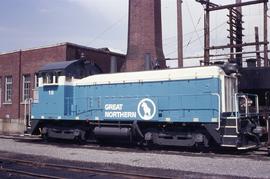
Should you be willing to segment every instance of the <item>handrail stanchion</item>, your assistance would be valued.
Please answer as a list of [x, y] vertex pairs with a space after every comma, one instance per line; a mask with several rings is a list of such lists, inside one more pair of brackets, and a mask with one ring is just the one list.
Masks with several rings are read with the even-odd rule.
[[239, 110], [238, 97], [238, 93], [235, 93], [235, 109], [236, 107], [235, 111], [235, 115], [236, 129], [236, 133], [239, 134], [238, 125], [238, 120]]
[[221, 99], [220, 94], [216, 93], [210, 93], [213, 95], [218, 97], [218, 126], [217, 130], [219, 130], [221, 126]]

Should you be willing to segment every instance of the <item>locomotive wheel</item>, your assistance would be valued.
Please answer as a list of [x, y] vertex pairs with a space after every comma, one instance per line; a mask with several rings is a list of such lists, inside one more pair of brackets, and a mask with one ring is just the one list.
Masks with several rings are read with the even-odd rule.
[[198, 151], [204, 153], [208, 153], [209, 151], [209, 147], [205, 146], [205, 144], [203, 143], [196, 143], [195, 146]]
[[49, 142], [49, 138], [47, 134], [41, 134], [41, 136], [42, 140], [46, 143]]
[[76, 136], [74, 139], [74, 140], [77, 144], [81, 145], [85, 144], [85, 142], [87, 141], [83, 140], [81, 136]]

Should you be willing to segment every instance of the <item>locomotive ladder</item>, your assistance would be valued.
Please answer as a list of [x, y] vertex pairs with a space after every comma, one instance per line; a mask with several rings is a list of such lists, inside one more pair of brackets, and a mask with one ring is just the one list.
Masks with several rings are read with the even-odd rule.
[[[235, 113], [230, 116], [225, 116], [221, 118], [220, 127], [220, 129], [219, 129], [222, 141], [222, 146], [227, 147], [236, 147], [241, 150], [242, 149], [254, 148], [257, 145], [246, 146], [242, 147], [238, 147], [239, 133], [238, 127], [239, 121], [242, 117], [247, 117], [252, 114], [249, 110], [249, 97], [255, 97], [255, 105], [256, 109], [254, 114], [259, 114], [259, 106], [258, 97], [257, 95], [247, 94], [240, 94], [236, 93], [235, 96], [235, 104], [237, 104], [235, 107]], [[244, 113], [240, 113], [239, 106], [239, 98], [245, 99], [244, 100], [244, 106], [245, 110]]]
[[222, 142], [222, 146], [227, 147], [237, 147], [238, 133], [238, 117], [234, 116], [229, 116], [231, 117], [225, 117], [221, 119], [220, 134], [221, 134]]

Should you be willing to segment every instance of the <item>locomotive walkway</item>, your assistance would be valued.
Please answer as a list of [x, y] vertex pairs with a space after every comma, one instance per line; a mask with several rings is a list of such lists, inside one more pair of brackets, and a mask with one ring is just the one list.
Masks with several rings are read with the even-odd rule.
[[14, 153], [22, 155], [30, 155], [34, 157], [40, 157], [81, 162], [88, 162], [112, 165], [120, 165], [134, 167], [142, 167], [147, 171], [160, 169], [170, 171], [175, 174], [173, 177], [177, 176], [177, 172], [184, 172], [198, 173], [201, 178], [205, 175], [215, 176], [219, 178], [222, 176], [225, 178], [243, 177], [260, 178], [270, 178], [270, 161], [269, 157], [263, 157], [259, 156], [251, 157], [247, 157], [244, 155], [223, 155], [192, 153], [163, 154], [140, 151], [140, 152], [129, 151], [105, 150], [104, 149], [100, 150], [92, 148], [76, 145], [63, 145], [54, 143], [50, 144], [43, 143], [38, 139], [29, 139], [29, 141], [2, 137], [0, 140], [0, 149], [1, 153]]

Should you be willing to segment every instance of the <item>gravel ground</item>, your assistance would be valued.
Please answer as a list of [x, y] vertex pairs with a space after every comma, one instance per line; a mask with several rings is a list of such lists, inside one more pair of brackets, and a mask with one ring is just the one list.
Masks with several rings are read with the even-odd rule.
[[242, 158], [230, 156], [223, 157], [219, 156], [188, 156], [180, 155], [162, 154], [144, 153], [116, 151], [97, 150], [93, 149], [75, 148], [58, 145], [51, 145], [32, 143], [17, 141], [10, 139], [0, 139], [0, 151], [3, 151], [16, 153], [50, 157], [62, 160], [70, 160], [86, 162], [106, 163], [117, 164], [139, 167], [167, 169], [201, 173], [219, 175], [234, 176], [256, 178], [270, 178], [270, 160], [265, 160]]

